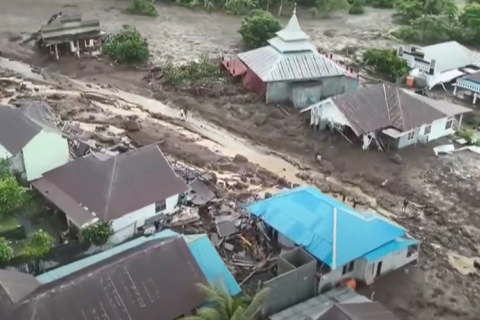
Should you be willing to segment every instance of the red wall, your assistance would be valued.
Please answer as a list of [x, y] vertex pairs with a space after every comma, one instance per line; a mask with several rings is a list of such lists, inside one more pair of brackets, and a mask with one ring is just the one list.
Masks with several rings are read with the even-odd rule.
[[266, 83], [261, 80], [253, 71], [249, 70], [248, 70], [245, 75], [243, 79], [243, 84], [244, 88], [259, 95], [265, 94], [266, 90]]

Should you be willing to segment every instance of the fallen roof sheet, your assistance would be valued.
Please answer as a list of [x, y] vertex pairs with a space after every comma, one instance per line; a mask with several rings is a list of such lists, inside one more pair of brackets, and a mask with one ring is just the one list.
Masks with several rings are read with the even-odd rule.
[[196, 287], [197, 283], [207, 283], [206, 279], [183, 239], [179, 237], [169, 241], [150, 241], [139, 246], [125, 251], [58, 280], [42, 285], [21, 303], [11, 305], [7, 311], [5, 304], [0, 312], [6, 319], [69, 320], [101, 319], [132, 320], [171, 320], [184, 315], [188, 315], [203, 303], [204, 297]]
[[[380, 247], [389, 242], [405, 235], [406, 230], [374, 214], [367, 216], [330, 197], [311, 187], [300, 187], [279, 194], [271, 198], [253, 203], [246, 208], [249, 212], [261, 218], [269, 225], [299, 245], [315, 257], [333, 268], [338, 268]], [[335, 211], [337, 216], [337, 222], [336, 241], [334, 240], [334, 221]], [[333, 246], [336, 243], [336, 261], [334, 261]]]
[[200, 205], [202, 205], [210, 201], [215, 198], [215, 194], [209, 189], [201, 179], [195, 178], [189, 185], [192, 190], [194, 194], [194, 196], [191, 201], [195, 204]]
[[[102, 160], [94, 155], [90, 155], [73, 161], [51, 171], [44, 173], [43, 178], [33, 185], [37, 186], [42, 180], [46, 180], [49, 184], [56, 186], [57, 190], [40, 190], [43, 194], [48, 191], [50, 200], [67, 197], [74, 200], [77, 204], [85, 209], [86, 220], [91, 219], [92, 213], [102, 221], [110, 221], [129, 213], [155, 203], [163, 201], [170, 197], [187, 191], [188, 187], [183, 180], [175, 174], [160, 150], [156, 145], [152, 145]], [[58, 192], [54, 199], [52, 192]]]

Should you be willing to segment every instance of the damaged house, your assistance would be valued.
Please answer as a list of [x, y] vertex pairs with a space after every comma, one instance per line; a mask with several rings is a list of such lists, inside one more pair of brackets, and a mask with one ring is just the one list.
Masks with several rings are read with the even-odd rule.
[[474, 73], [480, 70], [480, 54], [471, 50], [455, 41], [436, 44], [424, 47], [411, 46], [409, 51], [402, 46], [397, 49], [397, 55], [407, 61], [408, 65], [412, 68], [410, 75], [414, 77], [418, 86], [432, 88], [438, 84], [450, 82], [462, 76]]
[[78, 159], [58, 168], [45, 173], [41, 179], [32, 182], [32, 186], [36, 189], [55, 206], [66, 214], [68, 223], [80, 228], [88, 226], [98, 221], [111, 222], [115, 233], [109, 242], [114, 244], [119, 243], [133, 236], [138, 230], [154, 220], [172, 212], [176, 209], [179, 199], [179, 195], [189, 190], [183, 179], [177, 176], [157, 146], [153, 145], [114, 156], [94, 153]]
[[192, 315], [192, 311], [201, 306], [205, 299], [195, 285], [208, 282], [184, 240], [179, 237], [174, 239], [150, 241], [121, 250], [117, 247], [44, 274], [36, 278], [33, 275], [0, 269], [0, 319], [75, 320], [95, 319], [136, 320], [172, 320], [185, 316]]
[[9, 106], [0, 105], [0, 158], [9, 160], [12, 171], [17, 174], [23, 179], [27, 181], [32, 181], [41, 178], [44, 173], [51, 170], [64, 165], [70, 161], [68, 141], [60, 130], [52, 126], [47, 122], [31, 113], [31, 107], [37, 109], [41, 109], [41, 101], [31, 106], [22, 106], [18, 108], [13, 108]]
[[97, 19], [87, 20], [83, 20], [81, 14], [75, 15], [60, 15], [58, 13], [56, 18], [51, 20], [40, 28], [38, 43], [41, 47], [47, 48], [52, 56], [53, 54], [58, 61], [60, 56], [73, 55], [80, 58], [81, 53], [87, 51], [94, 51], [101, 50], [101, 40], [103, 33], [100, 27], [100, 21]]
[[373, 140], [381, 151], [391, 148], [401, 148], [419, 143], [424, 143], [453, 134], [461, 128], [463, 114], [472, 110], [443, 100], [435, 100], [398, 87], [383, 84], [379, 84], [374, 86], [360, 89], [354, 92], [340, 95], [327, 99], [302, 110], [302, 112], [310, 111], [310, 124], [316, 129], [336, 129], [348, 136], [352, 136], [357, 139], [361, 139], [364, 149], [368, 149]]
[[[319, 292], [325, 292], [336, 286], [345, 280], [354, 279], [362, 283], [371, 284], [376, 278], [396, 269], [417, 261], [419, 252], [419, 242], [411, 237], [405, 229], [376, 214], [370, 213], [361, 213], [311, 187], [300, 187], [279, 194], [271, 198], [251, 204], [246, 207], [247, 211], [261, 219], [270, 229], [271, 233], [284, 248], [294, 248], [298, 246], [316, 259], [317, 288]], [[296, 262], [293, 266], [307, 265]], [[301, 261], [309, 261], [306, 257]]]
[[243, 72], [243, 83], [245, 88], [258, 94], [266, 94], [266, 103], [292, 102], [295, 107], [306, 107], [321, 100], [334, 95], [354, 91], [357, 87], [359, 77], [349, 69], [334, 62], [331, 55], [328, 57], [319, 53], [315, 45], [309, 40], [309, 36], [301, 29], [294, 10], [293, 15], [285, 28], [277, 33], [276, 37], [269, 40], [267, 46], [238, 54], [238, 59], [230, 62]]

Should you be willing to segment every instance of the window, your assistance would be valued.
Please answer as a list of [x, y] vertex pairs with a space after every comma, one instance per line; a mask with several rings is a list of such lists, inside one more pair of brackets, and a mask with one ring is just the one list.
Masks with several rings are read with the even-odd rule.
[[429, 125], [425, 127], [424, 131], [424, 135], [427, 135], [431, 133], [431, 125]]
[[354, 261], [351, 262], [343, 267], [342, 271], [342, 275], [346, 275], [344, 274], [349, 273], [353, 271], [354, 269]]
[[155, 205], [155, 212], [158, 213], [166, 209], [166, 202], [164, 201], [160, 202], [156, 202]]
[[451, 119], [447, 121], [446, 124], [445, 129], [447, 130], [451, 128], [452, 128], [453, 123], [453, 119]]
[[412, 131], [408, 133], [407, 141], [408, 140], [413, 140], [415, 136], [415, 131]]

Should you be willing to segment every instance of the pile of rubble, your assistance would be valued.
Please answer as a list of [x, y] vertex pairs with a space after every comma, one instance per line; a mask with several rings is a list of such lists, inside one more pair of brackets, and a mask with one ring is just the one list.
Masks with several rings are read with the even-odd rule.
[[236, 182], [219, 179], [214, 172], [201, 172], [178, 162], [172, 162], [172, 166], [177, 174], [185, 179], [190, 187], [190, 191], [185, 194], [177, 211], [166, 218], [162, 223], [162, 228], [168, 228], [182, 234], [191, 234], [206, 233], [232, 273], [241, 284], [245, 284], [254, 275], [264, 272], [263, 281], [275, 276], [273, 268], [281, 248], [272, 241], [265, 225], [257, 218], [244, 210], [244, 206], [263, 198], [261, 194], [249, 193], [238, 193], [236, 189], [226, 187]]

